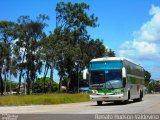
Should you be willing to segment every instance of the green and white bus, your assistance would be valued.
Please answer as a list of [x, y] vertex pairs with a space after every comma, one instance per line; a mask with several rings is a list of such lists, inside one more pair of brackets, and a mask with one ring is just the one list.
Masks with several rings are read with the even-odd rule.
[[144, 95], [145, 90], [144, 89], [144, 71], [143, 67], [127, 59], [119, 57], [106, 57], [102, 58], [93, 59], [90, 61], [89, 74], [89, 86], [90, 90], [88, 92], [90, 95], [90, 99], [93, 101], [97, 101], [97, 105], [101, 105], [103, 101], [116, 102], [122, 102], [126, 104], [129, 100], [140, 101], [141, 101]]

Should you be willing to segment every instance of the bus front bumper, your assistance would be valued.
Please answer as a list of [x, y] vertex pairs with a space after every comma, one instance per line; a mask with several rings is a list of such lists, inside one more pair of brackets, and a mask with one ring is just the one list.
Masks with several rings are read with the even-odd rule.
[[124, 94], [108, 95], [103, 95], [97, 94], [94, 94], [90, 95], [90, 100], [93, 101], [121, 101], [125, 100]]

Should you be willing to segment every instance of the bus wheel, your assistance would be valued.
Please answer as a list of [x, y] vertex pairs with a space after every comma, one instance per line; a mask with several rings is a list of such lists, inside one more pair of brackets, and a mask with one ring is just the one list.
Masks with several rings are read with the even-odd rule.
[[140, 95], [140, 97], [138, 99], [139, 102], [142, 101], [143, 96], [143, 92], [141, 90]]
[[102, 105], [102, 101], [97, 101], [97, 105], [99, 106]]
[[123, 100], [123, 104], [128, 104], [129, 102], [129, 100], [125, 100], [124, 102]]

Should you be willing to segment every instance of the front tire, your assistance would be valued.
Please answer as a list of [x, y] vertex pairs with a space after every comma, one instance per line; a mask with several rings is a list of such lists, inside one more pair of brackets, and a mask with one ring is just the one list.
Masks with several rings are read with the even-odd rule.
[[99, 106], [102, 105], [102, 101], [97, 101], [97, 105]]

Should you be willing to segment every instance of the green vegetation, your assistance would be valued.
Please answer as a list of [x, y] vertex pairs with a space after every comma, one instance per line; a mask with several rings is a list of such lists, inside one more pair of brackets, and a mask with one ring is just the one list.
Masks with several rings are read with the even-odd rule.
[[17, 83], [13, 81], [6, 80], [6, 86], [5, 91], [8, 92], [13, 91], [17, 91], [17, 87], [16, 89], [17, 85]]
[[155, 80], [151, 79], [151, 73], [146, 70], [145, 70], [144, 74], [145, 80], [145, 85], [147, 89], [148, 94], [149, 93], [160, 92], [160, 81], [159, 80]]
[[0, 99], [0, 106], [5, 106], [5, 105], [9, 106], [20, 105], [29, 105], [33, 104], [35, 105], [44, 104], [42, 105], [50, 104], [54, 104], [71, 103], [82, 102], [89, 101], [89, 96], [85, 94], [47, 94], [43, 95], [34, 95], [18, 96], [1, 96]]
[[45, 78], [47, 79], [41, 78], [39, 78], [35, 81], [34, 86], [34, 91], [32, 92], [37, 93], [45, 93], [54, 92], [58, 91], [58, 88], [59, 84], [53, 81], [52, 82], [51, 84], [50, 82], [50, 78], [48, 77]]
[[145, 70], [144, 74], [145, 78], [145, 86], [148, 86], [149, 82], [150, 84], [151, 78], [151, 73], [146, 70]]
[[160, 92], [160, 81], [152, 80], [148, 83], [148, 84], [147, 88], [149, 93], [158, 92]]
[[[0, 21], [0, 92], [3, 96], [6, 86], [6, 81], [11, 79], [12, 76], [16, 77], [18, 82], [18, 92], [20, 92], [23, 81], [21, 80], [26, 80], [27, 95], [34, 91], [36, 81], [40, 73], [44, 82], [48, 74], [49, 76], [48, 86], [53, 86], [53, 75], [55, 69], [57, 69], [60, 80], [58, 88], [60, 90], [62, 84], [65, 79], [67, 90], [70, 91], [77, 91], [78, 78], [80, 78], [80, 74], [83, 69], [89, 67], [89, 61], [94, 58], [108, 56], [115, 56], [115, 52], [110, 49], [107, 49], [100, 38], [94, 39], [91, 36], [88, 32], [88, 28], [94, 28], [98, 26], [97, 22], [98, 19], [93, 13], [89, 12], [90, 7], [85, 3], [75, 3], [67, 2], [69, 3], [59, 2], [56, 6], [56, 22], [55, 20], [56, 27], [50, 32], [46, 31], [47, 24], [47, 20], [49, 20], [49, 16], [41, 14], [34, 19], [29, 16], [20, 16], [16, 22], [8, 21]], [[52, 87], [46, 88], [45, 83], [43, 92], [53, 92], [56, 88], [52, 89]], [[42, 87], [36, 89], [36, 91], [40, 91], [37, 89], [42, 89]], [[36, 84], [36, 86], [40, 86]]]

